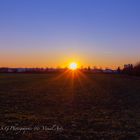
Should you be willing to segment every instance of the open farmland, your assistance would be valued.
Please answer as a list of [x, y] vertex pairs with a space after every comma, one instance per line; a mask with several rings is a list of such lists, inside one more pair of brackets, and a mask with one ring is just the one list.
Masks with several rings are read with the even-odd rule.
[[[81, 140], [86, 140], [90, 139], [95, 140], [101, 139], [126, 140], [136, 140], [140, 139], [140, 78], [122, 75], [100, 74], [86, 74], [79, 72], [67, 72], [63, 73], [34, 74], [0, 74], [0, 128], [1, 126], [0, 135], [0, 139], [35, 140], [53, 140], [57, 139], [62, 140]], [[23, 128], [30, 128], [30, 130], [14, 130], [14, 127]]]

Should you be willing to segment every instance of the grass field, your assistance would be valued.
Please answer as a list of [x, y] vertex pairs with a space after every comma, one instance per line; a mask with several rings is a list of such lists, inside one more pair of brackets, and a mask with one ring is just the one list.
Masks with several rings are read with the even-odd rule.
[[[120, 140], [136, 140], [140, 139], [140, 78], [122, 75], [98, 74], [88, 74], [67, 72], [65, 73], [33, 74], [0, 74], [0, 128], [1, 126], [0, 135], [0, 139], [14, 139], [21, 140], [19, 139], [31, 140], [29, 139], [38, 140], [63, 140], [67, 139], [72, 140], [86, 140], [90, 139], [95, 140], [107, 139]], [[32, 128], [29, 130], [15, 130], [12, 126], [20, 128]]]

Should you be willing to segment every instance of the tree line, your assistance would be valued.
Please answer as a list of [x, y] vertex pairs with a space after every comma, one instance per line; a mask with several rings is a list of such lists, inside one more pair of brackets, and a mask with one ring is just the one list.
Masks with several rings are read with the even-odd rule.
[[131, 64], [124, 65], [124, 68], [122, 69], [121, 70], [119, 66], [117, 70], [118, 72], [119, 73], [131, 75], [140, 76], [140, 62], [135, 65]]

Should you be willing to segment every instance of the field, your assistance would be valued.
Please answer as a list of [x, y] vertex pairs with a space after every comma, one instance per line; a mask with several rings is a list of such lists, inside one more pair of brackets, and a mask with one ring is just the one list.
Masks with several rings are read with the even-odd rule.
[[35, 140], [80, 140], [89, 140], [87, 139], [96, 140], [106, 139], [121, 140], [136, 140], [140, 139], [140, 78], [130, 76], [113, 74], [115, 75], [107, 74], [94, 74], [78, 72], [67, 72], [63, 73], [34, 74], [0, 74], [0, 139]]

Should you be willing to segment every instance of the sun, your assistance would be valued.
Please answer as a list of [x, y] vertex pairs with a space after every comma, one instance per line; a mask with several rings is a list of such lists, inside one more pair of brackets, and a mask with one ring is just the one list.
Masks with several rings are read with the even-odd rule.
[[76, 70], [78, 67], [77, 63], [73, 62], [69, 64], [69, 69], [74, 70]]

